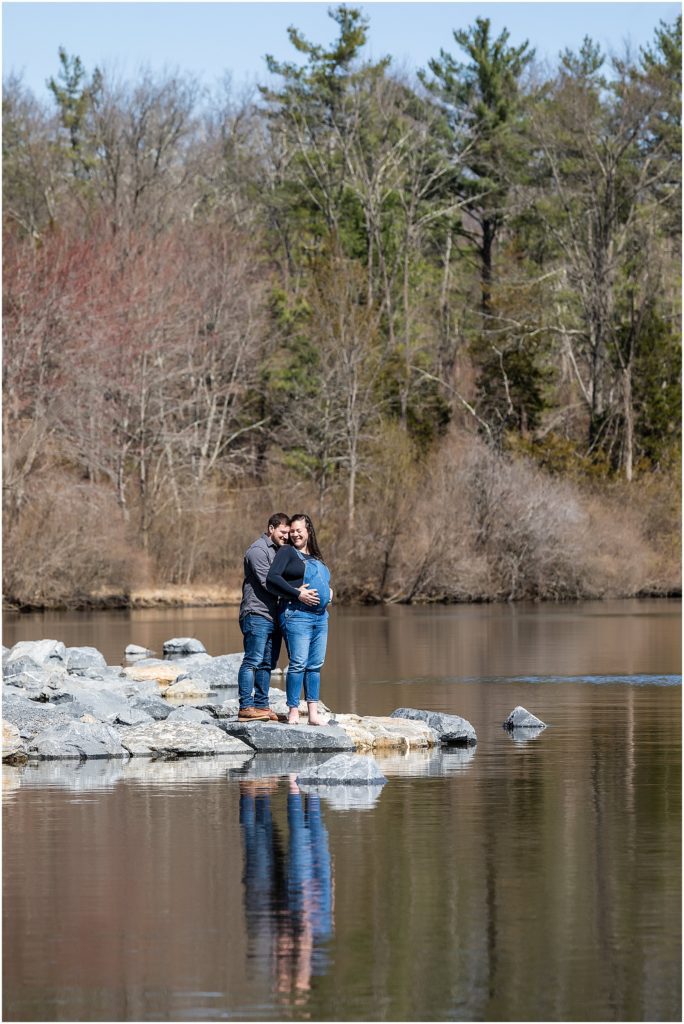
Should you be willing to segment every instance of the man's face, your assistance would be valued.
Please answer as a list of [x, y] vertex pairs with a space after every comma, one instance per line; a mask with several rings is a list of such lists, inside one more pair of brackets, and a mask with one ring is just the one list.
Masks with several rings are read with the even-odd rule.
[[289, 536], [290, 528], [288, 524], [280, 524], [275, 527], [268, 526], [269, 537], [279, 546], [284, 545], [287, 541]]

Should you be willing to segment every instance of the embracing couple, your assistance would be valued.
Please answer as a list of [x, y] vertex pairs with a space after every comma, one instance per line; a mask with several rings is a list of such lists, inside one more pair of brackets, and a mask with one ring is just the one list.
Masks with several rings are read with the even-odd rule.
[[286, 681], [288, 724], [299, 723], [299, 703], [303, 686], [310, 725], [321, 725], [318, 710], [320, 687], [320, 671], [325, 658], [328, 627], [328, 607], [333, 597], [329, 571], [322, 557], [310, 517], [302, 512], [289, 517], [283, 513], [276, 513], [269, 519], [266, 531], [246, 551], [244, 561], [244, 578], [240, 611], [240, 625], [243, 635], [245, 655], [238, 674], [240, 720], [279, 720], [269, 706], [270, 673], [277, 665], [283, 638], [289, 659]]

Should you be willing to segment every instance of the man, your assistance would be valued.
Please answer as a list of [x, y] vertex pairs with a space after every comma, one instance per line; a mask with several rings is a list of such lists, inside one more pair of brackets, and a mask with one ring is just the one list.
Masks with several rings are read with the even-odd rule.
[[[283, 512], [270, 516], [266, 531], [247, 550], [244, 557], [244, 577], [239, 619], [243, 638], [245, 655], [238, 674], [239, 720], [277, 720], [277, 715], [269, 709], [269, 690], [271, 670], [278, 664], [282, 637], [278, 623], [278, 597], [266, 590], [266, 577], [278, 549], [288, 541], [290, 520]], [[304, 604], [313, 605], [319, 602], [318, 592], [302, 585], [299, 598]]]

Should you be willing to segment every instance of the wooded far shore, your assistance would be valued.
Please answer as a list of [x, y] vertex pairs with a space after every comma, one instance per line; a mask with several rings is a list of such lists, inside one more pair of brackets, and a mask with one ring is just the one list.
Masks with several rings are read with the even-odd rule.
[[681, 17], [661, 25], [639, 46], [608, 57], [592, 39], [542, 65], [531, 41], [495, 33], [486, 17], [458, 31], [415, 77], [367, 53], [368, 18], [359, 8], [331, 8], [333, 42], [318, 44], [291, 27], [277, 56], [266, 57], [264, 85], [239, 95], [228, 82], [206, 91], [189, 74], [141, 71], [126, 81], [60, 48], [41, 99], [12, 75], [3, 88], [3, 591], [9, 606], [26, 609], [207, 602], [209, 591], [239, 590], [243, 553], [276, 511], [311, 515], [340, 602], [392, 603], [591, 599], [681, 593]]

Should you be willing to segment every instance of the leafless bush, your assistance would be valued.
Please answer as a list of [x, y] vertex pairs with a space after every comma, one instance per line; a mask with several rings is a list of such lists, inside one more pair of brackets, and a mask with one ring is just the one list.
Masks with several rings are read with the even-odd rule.
[[14, 603], [39, 607], [74, 606], [87, 602], [97, 590], [124, 593], [137, 583], [144, 570], [140, 555], [127, 544], [123, 521], [113, 494], [103, 487], [63, 480], [53, 476], [33, 485], [30, 498], [22, 515], [7, 531], [3, 548], [5, 598]]
[[543, 599], [560, 600], [637, 593], [646, 585], [653, 556], [633, 517], [587, 495], [576, 486], [547, 475], [525, 459], [507, 459], [471, 437], [453, 435], [434, 456], [425, 477], [413, 494], [412, 510], [400, 524], [397, 546], [402, 556], [390, 579], [396, 600], [494, 600]]

